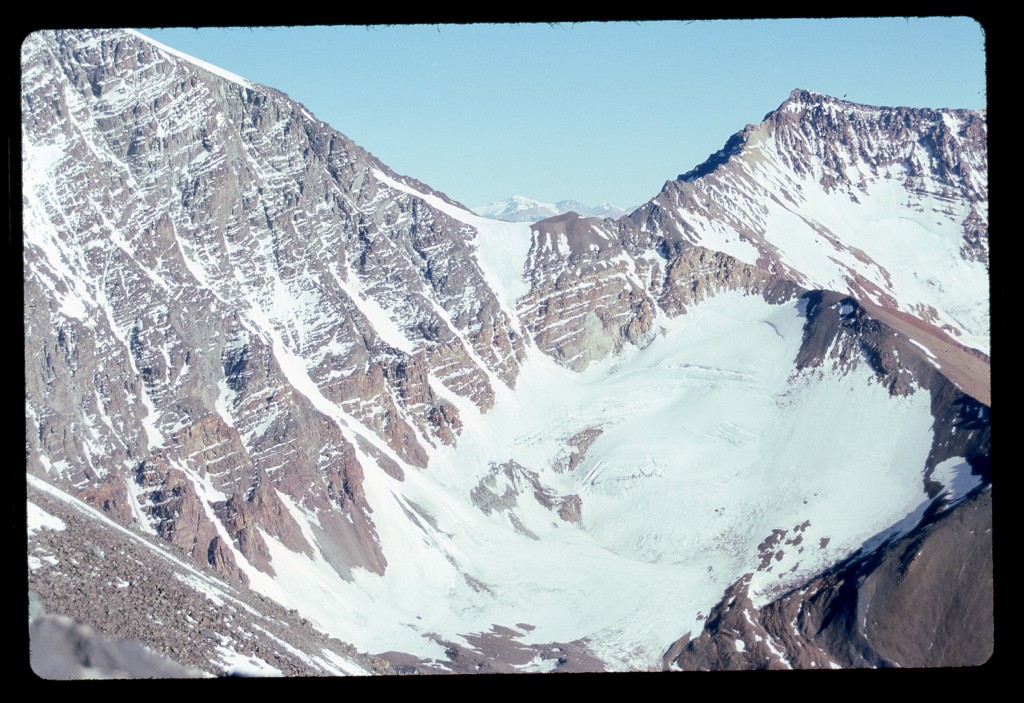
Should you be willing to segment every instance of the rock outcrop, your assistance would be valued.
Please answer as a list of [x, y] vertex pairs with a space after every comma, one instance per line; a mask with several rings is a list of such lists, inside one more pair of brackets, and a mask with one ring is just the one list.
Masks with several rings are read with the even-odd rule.
[[959, 667], [983, 665], [992, 656], [994, 645], [991, 490], [985, 486], [951, 505], [941, 496], [930, 505], [927, 516], [912, 530], [866, 553], [859, 553], [803, 586], [757, 609], [748, 595], [749, 576], [733, 584], [709, 616], [706, 629], [695, 640], [686, 635], [665, 652], [665, 667], [682, 670], [883, 667]]
[[318, 515], [320, 529], [339, 540], [349, 564], [381, 573], [386, 565], [361, 487], [364, 474], [378, 464], [397, 477], [404, 467], [426, 467], [430, 446], [455, 442], [462, 428], [458, 410], [437, 389], [488, 408], [493, 402], [495, 382], [514, 385], [525, 344], [517, 322], [505, 315], [475, 260], [474, 230], [426, 203], [428, 196], [452, 202], [389, 168], [277, 91], [205, 70], [135, 34], [106, 31], [36, 33], [23, 44], [25, 233], [26, 358], [26, 420], [28, 471], [84, 493], [124, 522], [133, 519], [223, 573], [245, 579], [251, 569], [272, 573], [261, 529], [290, 549], [310, 554], [320, 548], [309, 542], [277, 494]]

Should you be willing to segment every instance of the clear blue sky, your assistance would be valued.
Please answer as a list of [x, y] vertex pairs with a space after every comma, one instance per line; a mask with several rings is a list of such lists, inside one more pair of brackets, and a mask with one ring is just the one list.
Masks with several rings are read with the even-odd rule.
[[609, 202], [623, 207], [638, 205], [657, 194], [664, 182], [700, 163], [747, 123], [757, 123], [797, 86], [871, 105], [979, 108], [986, 107], [984, 37], [981, 27], [969, 18], [892, 18], [888, 19], [721, 21], [496, 25], [492, 24], [377, 27], [320, 27], [139, 30], [162, 43], [286, 93], [399, 172], [419, 179], [471, 207], [519, 194], [547, 201], [574, 199], [590, 204]]

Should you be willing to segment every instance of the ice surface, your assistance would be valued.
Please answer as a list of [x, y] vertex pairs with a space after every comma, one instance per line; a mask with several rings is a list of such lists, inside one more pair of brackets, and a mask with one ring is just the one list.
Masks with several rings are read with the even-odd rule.
[[[425, 656], [444, 656], [429, 632], [457, 640], [460, 633], [488, 631], [492, 624], [532, 623], [524, 642], [570, 641], [584, 636], [614, 669], [655, 666], [669, 641], [704, 626], [695, 616], [709, 611], [729, 584], [758, 565], [757, 545], [776, 528], [792, 530], [795, 522], [809, 521], [801, 547], [784, 545], [786, 575], [760, 573], [752, 585], [755, 599], [766, 599], [781, 585], [842, 559], [872, 535], [914, 510], [924, 499], [922, 473], [931, 440], [928, 394], [892, 399], [865, 367], [846, 377], [792, 373], [792, 362], [801, 339], [803, 319], [796, 304], [769, 306], [760, 298], [731, 293], [708, 300], [676, 320], [648, 347], [597, 363], [579, 375], [534, 352], [527, 357], [514, 395], [502, 393], [487, 415], [464, 409], [465, 430], [458, 446], [437, 449], [427, 471], [409, 471], [401, 484], [378, 470], [366, 474], [364, 487], [388, 566], [383, 578], [356, 568], [346, 582], [321, 557], [292, 552], [264, 532], [276, 572], [272, 594], [332, 634], [370, 651], [401, 650]], [[527, 491], [516, 500], [515, 518], [539, 540], [521, 534], [502, 511], [486, 515], [469, 500], [470, 491], [494, 464], [514, 459], [556, 493], [582, 496], [582, 526], [563, 522]], [[568, 449], [564, 440], [588, 426], [604, 429], [586, 459], [571, 474], [553, 471], [554, 458]], [[438, 527], [408, 519], [413, 504], [433, 517]], [[313, 527], [316, 517], [302, 512], [293, 517]], [[844, 427], [841, 433], [820, 431], [823, 422]]]

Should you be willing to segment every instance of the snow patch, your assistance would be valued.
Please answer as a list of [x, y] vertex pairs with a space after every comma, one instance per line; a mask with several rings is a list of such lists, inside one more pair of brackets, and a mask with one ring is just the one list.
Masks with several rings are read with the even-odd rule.
[[58, 517], [54, 516], [41, 508], [31, 501], [27, 501], [27, 513], [28, 535], [30, 536], [41, 530], [46, 529], [54, 531], [62, 531], [66, 529], [66, 523]]
[[946, 500], [950, 502], [956, 501], [964, 497], [982, 483], [982, 476], [971, 474], [971, 466], [961, 457], [952, 457], [938, 464], [931, 475], [931, 479], [942, 484], [946, 492]]
[[228, 674], [246, 677], [284, 677], [283, 672], [265, 661], [254, 656], [248, 656], [233, 650], [223, 645], [217, 645], [216, 649], [218, 654], [213, 663], [219, 663], [226, 669]]

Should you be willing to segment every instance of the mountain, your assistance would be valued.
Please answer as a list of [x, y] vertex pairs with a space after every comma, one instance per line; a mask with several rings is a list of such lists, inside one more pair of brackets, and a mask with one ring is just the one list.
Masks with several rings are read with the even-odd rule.
[[700, 243], [808, 286], [843, 291], [905, 319], [923, 322], [935, 334], [987, 355], [989, 348], [988, 288], [987, 161], [985, 112], [867, 107], [807, 91], [796, 90], [758, 125], [748, 125], [701, 165], [666, 184], [659, 195], [630, 217], [642, 229], [665, 231], [667, 240]]
[[[425, 184], [397, 173], [285, 95], [195, 61], [130, 31], [36, 32], [21, 48], [26, 406], [30, 587], [46, 613], [78, 616], [104, 636], [138, 638], [193, 670], [274, 673], [461, 672], [974, 663], [991, 639], [991, 588], [953, 578], [968, 563], [985, 571], [991, 543], [967, 536], [990, 523], [990, 422], [987, 332], [987, 157], [983, 113], [864, 107], [801, 91], [631, 214], [616, 220], [567, 213], [528, 224], [483, 218]], [[898, 621], [921, 611], [904, 573], [909, 544], [927, 552], [933, 604], [899, 644], [849, 615], [868, 602]], [[190, 617], [157, 627], [128, 613], [132, 597], [149, 613], [176, 601]], [[973, 634], [928, 658], [937, 619]], [[73, 595], [85, 572], [91, 575], [86, 609]], [[791, 612], [803, 613], [796, 635], [778, 629]], [[298, 623], [290, 639], [268, 621]]]
[[555, 203], [545, 203], [518, 195], [514, 195], [508, 199], [473, 208], [474, 213], [486, 218], [512, 222], [533, 222], [571, 212], [584, 217], [617, 218], [625, 215], [627, 211], [607, 203], [592, 207], [573, 200], [562, 200]]

